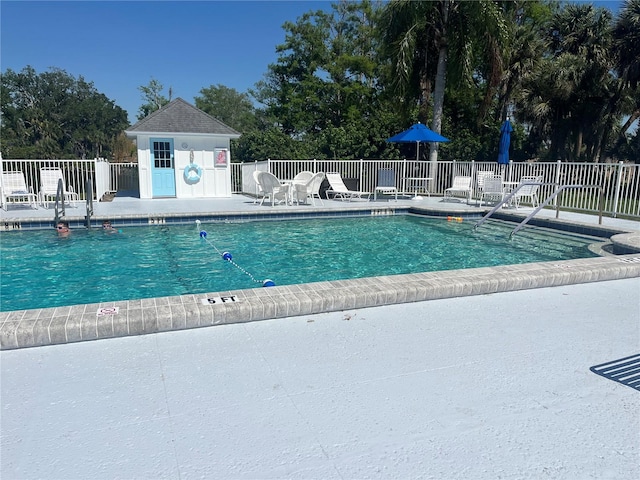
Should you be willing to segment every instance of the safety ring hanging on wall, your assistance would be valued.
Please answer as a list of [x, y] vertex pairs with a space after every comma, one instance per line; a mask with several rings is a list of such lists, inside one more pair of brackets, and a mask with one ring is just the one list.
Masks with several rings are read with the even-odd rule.
[[192, 149], [190, 152], [190, 164], [185, 167], [184, 172], [184, 179], [187, 184], [192, 185], [197, 183], [200, 181], [202, 174], [202, 169], [197, 164], [193, 163], [194, 157], [194, 153]]

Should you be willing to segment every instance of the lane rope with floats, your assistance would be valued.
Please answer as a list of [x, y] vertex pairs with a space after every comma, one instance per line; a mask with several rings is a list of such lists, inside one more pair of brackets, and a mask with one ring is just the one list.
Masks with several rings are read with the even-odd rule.
[[227, 251], [221, 252], [207, 237], [207, 232], [200, 229], [201, 220], [196, 220], [200, 238], [210, 245], [222, 259], [228, 262], [250, 278], [253, 282], [262, 284], [263, 287], [271, 287], [275, 286], [275, 282], [269, 278], [262, 280], [256, 279], [252, 274], [233, 261], [233, 257], [231, 253]]

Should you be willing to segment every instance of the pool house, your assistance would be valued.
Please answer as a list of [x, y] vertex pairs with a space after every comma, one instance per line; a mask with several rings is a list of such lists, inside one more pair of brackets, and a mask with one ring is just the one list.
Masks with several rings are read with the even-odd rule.
[[240, 133], [180, 98], [179, 97], [146, 117], [125, 131], [128, 137], [136, 141], [138, 153], [138, 163], [139, 195], [141, 199], [164, 198], [229, 198], [232, 194], [230, 146], [230, 140], [240, 138]]

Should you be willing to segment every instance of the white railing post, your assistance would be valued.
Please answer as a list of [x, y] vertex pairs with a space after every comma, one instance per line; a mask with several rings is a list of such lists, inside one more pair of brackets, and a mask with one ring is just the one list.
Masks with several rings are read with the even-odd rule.
[[403, 171], [402, 190], [403, 194], [406, 193], [406, 187], [407, 167], [407, 162], [406, 158], [402, 160], [403, 167]]
[[[555, 185], [554, 190], [554, 194], [558, 189], [560, 184], [561, 174], [562, 164], [561, 160], [557, 160], [556, 165], [555, 179], [554, 181]], [[553, 205], [556, 206], [558, 201], [557, 197], [553, 197]]]
[[474, 198], [478, 195], [477, 186], [477, 167], [474, 159], [471, 162], [471, 172], [470, 170], [471, 182], [472, 182], [471, 186]]
[[612, 207], [612, 215], [615, 219], [617, 217], [620, 192], [622, 181], [622, 176], [624, 168], [624, 164], [621, 160], [617, 166], [617, 171], [615, 189], [613, 206]]

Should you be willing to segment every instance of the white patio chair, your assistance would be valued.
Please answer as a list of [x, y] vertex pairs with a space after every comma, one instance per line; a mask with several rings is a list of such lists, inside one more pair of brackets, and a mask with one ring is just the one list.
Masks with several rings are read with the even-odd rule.
[[19, 171], [2, 173], [0, 189], [1, 193], [2, 208], [6, 211], [9, 203], [16, 204], [29, 204], [32, 208], [37, 209], [37, 197], [34, 192], [32, 187], [27, 187], [23, 172]]
[[536, 208], [539, 204], [539, 199], [537, 195], [540, 185], [528, 185], [520, 186], [526, 183], [533, 182], [538, 183], [542, 182], [542, 176], [522, 176], [516, 188], [517, 189], [513, 199], [516, 209], [519, 208], [522, 198], [528, 197], [533, 207]]
[[461, 197], [466, 198], [467, 202], [471, 199], [471, 177], [467, 176], [455, 176], [453, 180], [452, 186], [446, 189], [444, 193], [444, 199], [446, 200], [451, 199], [455, 197]]
[[[285, 181], [282, 183], [288, 183], [291, 185], [291, 189], [290, 193], [292, 202], [300, 203], [300, 201], [306, 201], [306, 197], [304, 194], [306, 187], [307, 182], [314, 176], [313, 172], [309, 171], [302, 171], [294, 176], [293, 180], [289, 181]], [[297, 187], [300, 186], [300, 189]]]
[[482, 203], [484, 199], [491, 200], [496, 202], [501, 201], [504, 199], [506, 191], [503, 185], [503, 180], [501, 175], [493, 175], [483, 177], [483, 185], [482, 190], [480, 196], [479, 206], [482, 207]]
[[350, 201], [354, 198], [364, 199], [365, 195], [367, 200], [369, 200], [371, 194], [370, 192], [350, 190], [345, 185], [340, 173], [327, 173], [326, 177], [331, 187], [326, 192], [328, 198], [333, 197], [334, 199], [339, 198], [342, 200], [346, 199]]
[[271, 201], [271, 205], [274, 206], [276, 200], [284, 201], [286, 205], [289, 201], [290, 185], [281, 183], [279, 179], [269, 172], [264, 171], [262, 172], [258, 172], [257, 177], [258, 183], [262, 191], [262, 199], [259, 205], [262, 205], [265, 199], [269, 198]]
[[315, 198], [319, 199], [321, 204], [324, 205], [323, 201], [320, 195], [320, 188], [325, 177], [324, 172], [318, 172], [311, 177], [305, 184], [298, 183], [294, 183], [293, 188], [293, 199], [298, 203], [307, 201], [307, 199], [311, 199], [313, 205], [315, 206]]
[[302, 171], [295, 175], [292, 182], [295, 184], [305, 184], [314, 175], [313, 172], [309, 171]]
[[387, 168], [383, 168], [378, 170], [377, 183], [374, 192], [374, 201], [377, 200], [377, 193], [380, 192], [383, 194], [395, 194], [395, 199], [397, 202], [398, 195], [398, 191], [395, 182], [395, 170]]
[[72, 186], [67, 187], [61, 169], [57, 168], [40, 168], [40, 184], [39, 199], [41, 204], [46, 208], [48, 208], [48, 203], [50, 200], [55, 202], [58, 189], [58, 183], [61, 178], [63, 188], [62, 192], [63, 196], [62, 201], [72, 205], [72, 202], [76, 202], [79, 201], [79, 196], [74, 190]]
[[253, 179], [257, 186], [256, 198], [255, 198], [253, 203], [256, 204], [258, 200], [262, 195], [263, 197], [263, 192], [259, 182], [258, 177], [261, 172], [261, 171], [256, 170], [252, 172]]
[[476, 174], [476, 198], [480, 198], [481, 197], [484, 186], [484, 182], [485, 178], [494, 175], [494, 172], [490, 171], [478, 171]]

